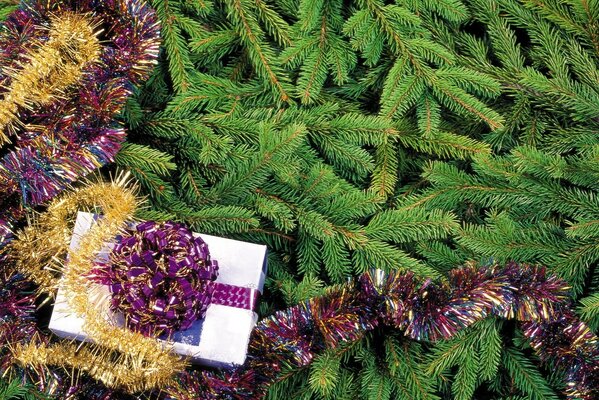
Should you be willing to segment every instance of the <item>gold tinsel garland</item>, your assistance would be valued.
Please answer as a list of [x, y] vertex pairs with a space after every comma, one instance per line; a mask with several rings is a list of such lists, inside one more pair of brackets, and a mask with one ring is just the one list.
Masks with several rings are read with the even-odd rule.
[[[83, 329], [96, 344], [75, 345], [67, 340], [48, 346], [39, 340], [25, 345], [18, 345], [13, 348], [14, 359], [21, 365], [36, 368], [50, 365], [77, 369], [104, 383], [108, 387], [125, 389], [130, 392], [141, 391], [174, 384], [173, 376], [185, 368], [186, 364], [180, 357], [170, 353], [168, 345], [124, 328], [116, 327], [107, 322], [104, 314], [89, 300], [90, 282], [86, 277], [92, 269], [94, 260], [107, 241], [111, 241], [132, 218], [139, 204], [135, 189], [130, 189], [126, 175], [114, 182], [89, 184], [55, 200], [41, 218], [24, 231], [12, 246], [13, 253], [17, 254], [19, 270], [36, 280], [44, 290], [54, 290], [58, 284], [58, 278], [51, 272], [42, 270], [39, 263], [40, 259], [66, 252], [74, 219], [79, 209], [92, 207], [101, 210], [103, 216], [82, 239], [77, 250], [68, 252], [69, 261], [60, 283], [65, 293], [68, 304], [76, 314], [84, 319]], [[53, 244], [51, 248], [38, 252], [40, 243]]]
[[11, 132], [12, 125], [18, 122], [18, 115], [19, 109], [51, 104], [56, 98], [62, 95], [68, 87], [79, 82], [83, 75], [84, 67], [90, 63], [99, 61], [101, 48], [96, 25], [89, 16], [85, 15], [65, 12], [61, 16], [52, 18], [48, 42], [39, 44], [35, 50], [27, 54], [26, 63], [23, 68], [14, 74], [12, 81], [0, 102], [0, 146], [10, 141], [8, 136], [3, 133], [7, 126]]

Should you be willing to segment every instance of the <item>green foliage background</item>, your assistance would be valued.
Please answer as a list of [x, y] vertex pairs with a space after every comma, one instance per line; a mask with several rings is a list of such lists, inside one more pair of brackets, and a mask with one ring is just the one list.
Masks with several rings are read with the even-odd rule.
[[[596, 332], [599, 327], [599, 106], [599, 0], [151, 0], [162, 22], [163, 49], [159, 64], [150, 80], [133, 95], [121, 119], [129, 130], [129, 140], [117, 158], [117, 166], [131, 169], [152, 201], [142, 217], [184, 220], [198, 231], [267, 244], [271, 250], [267, 295], [260, 308], [262, 316], [321, 293], [329, 285], [340, 283], [371, 268], [411, 270], [421, 276], [442, 278], [447, 271], [467, 261], [514, 261], [545, 265], [570, 283], [581, 316]], [[269, 399], [561, 399], [563, 377], [549, 366], [541, 366], [516, 327], [504, 321], [489, 319], [477, 324], [451, 340], [434, 344], [405, 341], [400, 332], [379, 330], [353, 345], [321, 355], [308, 370], [292, 371], [270, 389]]]

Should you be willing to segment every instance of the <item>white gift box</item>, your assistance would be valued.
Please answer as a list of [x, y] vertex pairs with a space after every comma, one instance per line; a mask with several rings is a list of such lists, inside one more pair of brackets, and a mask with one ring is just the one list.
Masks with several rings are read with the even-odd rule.
[[[250, 335], [257, 321], [257, 315], [254, 311], [215, 304], [210, 304], [207, 309], [205, 319], [196, 321], [189, 329], [173, 333], [169, 343], [174, 352], [189, 357], [192, 362], [208, 366], [223, 367], [241, 365], [245, 362]], [[219, 274], [216, 282], [255, 289], [262, 292], [267, 268], [267, 250], [266, 246], [201, 234], [195, 234], [203, 239], [208, 246], [211, 258], [217, 260], [219, 265]], [[84, 341], [91, 341], [83, 330], [83, 319], [72, 313], [64, 294], [64, 288], [59, 287], [49, 326], [50, 330], [60, 337]], [[90, 302], [99, 308], [106, 319], [106, 323], [122, 326], [124, 322], [123, 316], [111, 311], [109, 307], [110, 293], [107, 286], [94, 283], [89, 292]], [[98, 217], [94, 214], [79, 212], [70, 245], [72, 250], [77, 248], [81, 238], [92, 226]], [[107, 257], [112, 246], [108, 244], [99, 257]]]

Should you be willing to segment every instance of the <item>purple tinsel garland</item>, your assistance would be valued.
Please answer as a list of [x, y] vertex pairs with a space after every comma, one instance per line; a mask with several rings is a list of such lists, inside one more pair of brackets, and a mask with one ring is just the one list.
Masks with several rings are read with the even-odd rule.
[[4, 371], [11, 363], [11, 356], [5, 345], [20, 342], [30, 341], [38, 331], [34, 313], [36, 309], [35, 299], [36, 297], [32, 292], [32, 288], [30, 283], [26, 281], [24, 276], [18, 273], [12, 274], [13, 273], [6, 274], [0, 270], [0, 342], [3, 348], [0, 352], [0, 371]]
[[586, 325], [575, 317], [568, 295], [569, 288], [565, 282], [547, 273], [545, 269], [510, 263], [504, 267], [496, 266], [484, 267], [470, 266], [452, 270], [447, 283], [439, 283], [428, 280], [421, 282], [411, 273], [371, 271], [361, 276], [356, 285], [351, 285], [323, 297], [312, 299], [262, 320], [252, 333], [247, 364], [233, 371], [209, 372], [185, 372], [179, 376], [180, 388], [170, 388], [170, 394], [163, 397], [167, 399], [258, 399], [264, 396], [269, 385], [276, 382], [283, 370], [308, 366], [317, 354], [328, 348], [360, 339], [364, 334], [380, 325], [401, 330], [410, 339], [432, 341], [451, 338], [459, 331], [489, 316], [496, 316], [519, 321], [524, 333], [543, 362], [559, 368], [566, 373], [566, 394], [569, 399], [593, 400], [599, 385], [599, 340]]
[[27, 54], [47, 41], [51, 16], [59, 17], [62, 12], [86, 13], [102, 23], [103, 29], [99, 62], [89, 66], [84, 72], [81, 82], [68, 93], [47, 106], [19, 110], [20, 126], [35, 126], [35, 131], [18, 132], [13, 138], [12, 149], [0, 159], [0, 246], [10, 238], [10, 223], [22, 217], [24, 208], [41, 204], [53, 197], [73, 182], [112, 160], [126, 137], [124, 129], [113, 119], [123, 106], [134, 85], [146, 78], [157, 59], [160, 39], [160, 28], [154, 11], [142, 0], [25, 0], [17, 11], [11, 14], [0, 30], [0, 96], [10, 83], [11, 75], [7, 71], [18, 71], [26, 61]]

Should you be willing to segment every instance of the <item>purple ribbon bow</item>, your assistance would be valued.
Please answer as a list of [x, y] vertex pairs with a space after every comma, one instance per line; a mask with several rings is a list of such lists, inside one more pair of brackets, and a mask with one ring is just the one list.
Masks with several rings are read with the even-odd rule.
[[255, 309], [260, 294], [259, 290], [214, 282], [218, 275], [218, 262], [210, 258], [208, 247], [200, 237], [194, 237], [193, 233], [184, 225], [173, 222], [159, 222], [148, 221], [139, 224], [118, 241], [111, 253], [108, 262], [98, 263], [91, 277], [96, 281], [109, 287], [112, 294], [111, 309], [125, 314], [126, 326], [147, 336], [170, 335], [176, 331], [188, 329], [196, 320], [203, 319], [210, 303], [251, 310]]

